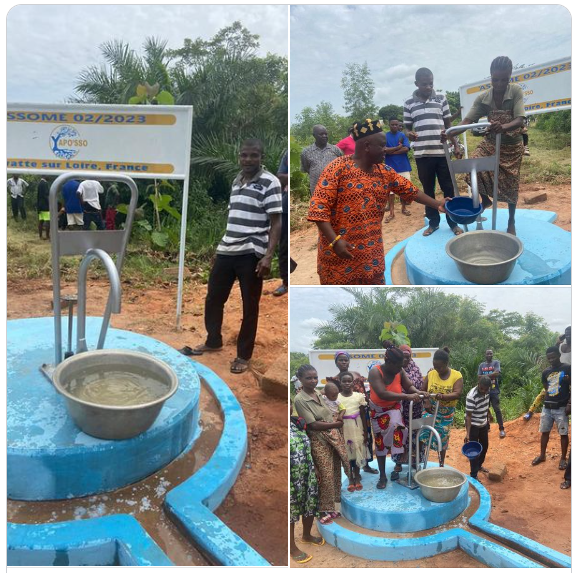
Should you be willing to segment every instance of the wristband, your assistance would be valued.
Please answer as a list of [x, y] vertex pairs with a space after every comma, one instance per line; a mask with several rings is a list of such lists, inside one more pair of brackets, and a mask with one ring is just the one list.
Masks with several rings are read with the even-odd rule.
[[337, 241], [341, 239], [341, 235], [337, 235], [334, 240], [330, 243], [328, 247], [332, 250]]

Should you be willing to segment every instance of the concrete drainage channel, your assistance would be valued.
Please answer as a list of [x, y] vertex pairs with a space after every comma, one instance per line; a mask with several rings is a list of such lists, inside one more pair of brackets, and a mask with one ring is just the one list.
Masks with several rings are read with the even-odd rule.
[[[52, 396], [48, 383], [38, 375], [38, 356], [51, 350], [42, 332], [50, 329], [51, 319], [29, 319], [8, 322], [8, 490], [10, 499], [8, 503], [8, 565], [205, 565], [210, 563], [226, 565], [269, 565], [267, 561], [231, 530], [213, 513], [232, 487], [243, 465], [247, 446], [247, 429], [242, 409], [227, 385], [209, 369], [184, 357], [168, 346], [142, 335], [110, 329], [114, 347], [134, 347], [160, 355], [177, 371], [183, 385], [186, 406], [167, 403], [165, 415], [148, 431], [136, 438], [120, 442], [92, 439], [78, 431], [70, 442], [67, 421], [60, 425], [57, 409], [59, 397]], [[87, 473], [98, 471], [97, 461], [112, 461], [117, 467], [111, 473], [112, 479], [121, 482], [130, 472], [130, 465], [151, 457], [162, 465], [153, 474], [137, 482], [110, 487], [81, 479], [59, 480], [50, 471], [59, 472], [63, 462], [69, 463], [67, 472], [80, 478]], [[155, 443], [154, 430], [159, 428], [175, 440], [189, 444], [166, 465], [146, 443]], [[125, 444], [124, 461], [116, 458], [115, 447]], [[39, 389], [39, 403], [27, 403], [31, 396], [35, 387]], [[98, 330], [100, 321], [96, 319], [88, 319], [89, 328]], [[81, 489], [81, 495], [66, 494], [66, 487]], [[78, 451], [63, 445], [65, 441], [86, 449]], [[80, 453], [89, 463], [78, 463]], [[27, 464], [36, 464], [36, 471], [31, 471]], [[38, 426], [39, 419], [44, 424], [41, 432]]]
[[[571, 567], [571, 558], [520, 534], [490, 523], [489, 519], [491, 507], [490, 494], [479, 481], [468, 477], [468, 484], [473, 490], [470, 505], [456, 518], [451, 517], [451, 508], [444, 510], [445, 522], [431, 529], [417, 512], [405, 512], [403, 530], [413, 533], [381, 533], [397, 520], [395, 513], [402, 512], [401, 503], [411, 503], [409, 499], [401, 500], [402, 496], [406, 496], [406, 490], [392, 481], [384, 491], [374, 489], [378, 476], [366, 475], [363, 479], [364, 489], [360, 492], [346, 494], [346, 479], [343, 480], [342, 507], [343, 518], [328, 525], [318, 525], [320, 532], [327, 542], [344, 552], [361, 558], [380, 561], [403, 561], [427, 558], [460, 549], [480, 563], [489, 567], [506, 568]], [[386, 507], [385, 495], [395, 500], [390, 515], [381, 516], [376, 523], [374, 514], [364, 511], [363, 506], [369, 506], [379, 495], [381, 506]], [[446, 504], [424, 503], [431, 514], [435, 513]]]

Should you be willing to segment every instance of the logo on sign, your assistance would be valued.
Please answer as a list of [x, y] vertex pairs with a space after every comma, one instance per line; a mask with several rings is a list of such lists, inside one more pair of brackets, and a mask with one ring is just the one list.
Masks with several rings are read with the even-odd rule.
[[50, 136], [50, 147], [55, 156], [60, 159], [72, 159], [77, 155], [81, 148], [87, 146], [87, 140], [81, 138], [80, 134], [76, 128], [70, 125], [61, 125], [53, 130]]

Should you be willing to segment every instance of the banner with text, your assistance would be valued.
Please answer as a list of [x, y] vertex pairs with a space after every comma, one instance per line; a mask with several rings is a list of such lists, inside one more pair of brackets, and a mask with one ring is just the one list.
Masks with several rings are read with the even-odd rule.
[[123, 106], [108, 105], [70, 104], [49, 105], [41, 104], [7, 104], [7, 171], [13, 173], [40, 172], [46, 174], [58, 174], [71, 171], [120, 172], [139, 178], [183, 179], [188, 176], [191, 144], [192, 120], [192, 106], [127, 105]]
[[[515, 70], [513, 70], [510, 83], [519, 84], [524, 93], [524, 103], [526, 115], [531, 115], [541, 113], [566, 109], [571, 109], [571, 58], [563, 58], [548, 63]], [[477, 96], [492, 87], [489, 78], [460, 87], [460, 99], [463, 110], [462, 117], [465, 118]]]

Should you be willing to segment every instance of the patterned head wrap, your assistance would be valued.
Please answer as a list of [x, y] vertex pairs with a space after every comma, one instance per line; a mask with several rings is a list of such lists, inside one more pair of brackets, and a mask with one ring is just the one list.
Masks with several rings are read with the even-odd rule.
[[341, 355], [345, 355], [350, 361], [350, 356], [348, 352], [344, 351], [336, 351], [334, 358], [336, 364], [338, 359], [338, 357]]
[[399, 348], [401, 350], [404, 352], [408, 352], [411, 356], [412, 352], [412, 350], [410, 346], [405, 344], [404, 345], [400, 345]]
[[383, 127], [380, 120], [373, 121], [370, 119], [366, 119], [363, 123], [359, 122], [355, 122], [352, 127], [352, 132], [351, 134], [354, 140], [357, 141], [362, 138], [371, 135], [378, 133], [383, 132]]

